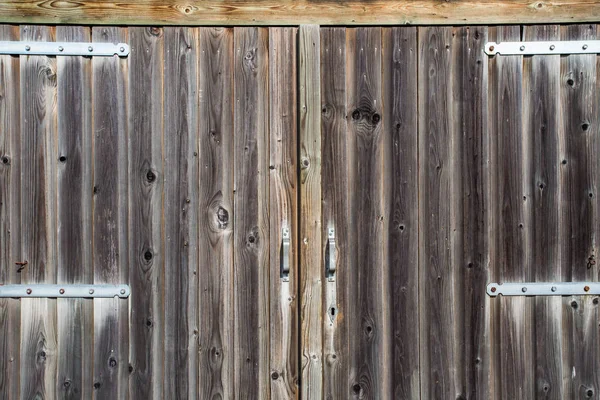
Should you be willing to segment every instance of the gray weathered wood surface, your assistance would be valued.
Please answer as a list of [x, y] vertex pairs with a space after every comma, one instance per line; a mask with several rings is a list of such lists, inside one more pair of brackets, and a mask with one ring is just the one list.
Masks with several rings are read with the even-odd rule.
[[[600, 395], [600, 327], [597, 296], [489, 298], [485, 293], [486, 282], [599, 280], [598, 259], [600, 165], [598, 55], [487, 57], [482, 50], [486, 41], [594, 39], [600, 35], [597, 25], [414, 27], [155, 27], [0, 26], [1, 40], [74, 40], [130, 43], [130, 57], [90, 57], [0, 56], [0, 283], [128, 283], [133, 290], [130, 299], [0, 299], [0, 398], [194, 399], [231, 398], [264, 399], [539, 399], [596, 398]], [[291, 231], [290, 282], [281, 279], [282, 230], [285, 226]], [[335, 279], [326, 276], [328, 230], [336, 230]]]

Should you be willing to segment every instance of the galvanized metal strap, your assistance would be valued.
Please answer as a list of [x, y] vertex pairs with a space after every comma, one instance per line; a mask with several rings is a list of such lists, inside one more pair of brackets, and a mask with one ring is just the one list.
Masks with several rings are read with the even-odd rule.
[[114, 297], [127, 298], [130, 294], [130, 287], [126, 285], [100, 284], [96, 285], [74, 284], [12, 284], [10, 285], [0, 285], [0, 298], [24, 298], [28, 297], [33, 298], [110, 298]]
[[9, 55], [25, 55], [60, 56], [112, 56], [116, 55], [122, 57], [129, 55], [130, 51], [129, 45], [122, 43], [115, 44], [111, 43], [66, 42], [34, 42], [12, 41], [0, 41], [0, 54]]
[[282, 228], [282, 256], [281, 277], [283, 282], [289, 282], [290, 262], [290, 241], [291, 243], [290, 234], [290, 230], [287, 228]]
[[553, 54], [557, 55], [566, 54], [595, 54], [600, 53], [600, 40], [588, 40], [586, 41], [544, 41], [522, 42], [500, 42], [502, 43], [490, 42], [486, 43], [485, 48], [486, 54], [491, 55], [548, 55]]
[[596, 282], [525, 282], [523, 283], [491, 283], [487, 285], [487, 294], [493, 298], [499, 295], [508, 296], [553, 296], [576, 295], [596, 295], [600, 294], [600, 283]]

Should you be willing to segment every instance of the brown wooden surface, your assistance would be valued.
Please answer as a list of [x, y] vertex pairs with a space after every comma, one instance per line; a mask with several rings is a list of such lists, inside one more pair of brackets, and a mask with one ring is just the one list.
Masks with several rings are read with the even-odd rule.
[[230, 2], [215, 0], [170, 0], [159, 2], [151, 0], [113, 1], [73, 0], [52, 2], [32, 0], [13, 1], [3, 0], [0, 4], [0, 22], [11, 23], [48, 23], [127, 25], [294, 25], [300, 24], [349, 25], [371, 24], [384, 25], [430, 25], [544, 23], [597, 21], [600, 16], [600, 5], [593, 1], [560, 0], [550, 1], [509, 0], [467, 0], [451, 1], [429, 0], [396, 1], [384, 0], [369, 0], [346, 2], [331, 0], [238, 0]]
[[129, 39], [133, 56], [129, 58], [129, 76], [128, 133], [130, 150], [129, 157], [129, 266], [131, 291], [130, 304], [130, 361], [132, 368], [129, 380], [129, 395], [141, 399], [158, 399], [163, 397], [164, 339], [164, 265], [163, 220], [164, 173], [163, 156], [163, 105], [164, 31], [160, 28], [145, 28], [137, 27], [129, 29]]
[[[21, 145], [20, 126], [21, 122], [20, 107], [20, 59], [9, 55], [0, 56], [0, 282], [17, 284], [21, 282], [20, 267], [14, 262], [21, 262], [21, 201], [20, 151]], [[21, 301], [13, 299], [0, 299], [0, 399], [18, 399], [20, 394], [20, 323]], [[19, 26], [0, 26], [0, 40], [19, 40], [20, 36]]]
[[233, 201], [234, 175], [234, 131], [233, 112], [235, 103], [233, 84], [234, 36], [233, 29], [213, 28], [203, 28], [199, 30], [200, 46], [198, 51], [200, 76], [198, 92], [200, 108], [198, 140], [199, 152], [195, 153], [199, 167], [199, 258], [198, 267], [199, 286], [198, 321], [195, 328], [198, 336], [199, 356], [198, 396], [203, 399], [216, 397], [231, 398], [234, 394], [234, 324], [232, 316], [234, 312], [233, 294], [234, 270], [233, 238], [234, 230], [234, 205]]
[[[126, 60], [115, 58], [103, 58], [97, 57], [92, 59], [93, 147], [93, 186], [90, 190], [93, 196], [93, 265], [94, 269], [93, 284], [109, 283], [118, 284], [129, 281], [129, 239], [128, 235], [129, 195], [128, 172], [129, 153], [126, 110], [127, 95], [126, 78]], [[93, 371], [93, 391], [97, 398], [109, 398], [122, 399], [128, 396], [129, 356], [129, 302], [117, 299], [95, 299], [93, 333], [94, 344]], [[127, 32], [124, 28], [96, 27], [92, 29], [92, 40], [96, 42], [122, 42], [128, 39]]]
[[165, 272], [164, 291], [172, 295], [164, 297], [165, 331], [164, 391], [162, 398], [197, 399], [197, 381], [198, 371], [196, 337], [198, 317], [198, 272], [198, 157], [193, 154], [197, 152], [198, 124], [197, 68], [198, 62], [198, 29], [169, 27], [164, 30], [165, 59], [164, 64], [164, 165], [165, 185], [164, 189], [165, 253]]
[[[89, 161], [92, 153], [91, 60], [80, 57], [71, 56], [57, 58], [57, 104], [58, 134], [57, 151], [53, 156], [58, 159], [56, 180], [51, 181], [51, 185], [56, 185], [57, 197], [57, 225], [58, 229], [57, 270], [57, 281], [64, 284], [83, 283], [91, 283], [93, 278], [92, 259], [92, 165]], [[93, 337], [86, 332], [93, 322], [93, 303], [84, 299], [57, 299], [58, 325], [58, 374], [55, 385], [57, 396], [66, 399], [75, 399], [92, 396], [92, 368], [85, 367], [85, 361], [93, 359]], [[59, 26], [56, 30], [56, 41], [91, 41], [91, 30], [81, 27]]]
[[[56, 138], [56, 100], [57, 92], [56, 59], [43, 56], [21, 56], [21, 116], [28, 116], [21, 119], [21, 150], [19, 157], [24, 161], [21, 165], [21, 225], [28, 228], [21, 231], [22, 259], [28, 263], [21, 273], [22, 283], [56, 283], [57, 273], [56, 175], [58, 162]], [[58, 355], [57, 348], [57, 318], [56, 299], [22, 299], [21, 304], [21, 354], [20, 389], [22, 398], [42, 398], [54, 396], [56, 385]], [[21, 26], [21, 40], [44, 41], [55, 41], [55, 28], [41, 26]]]
[[242, 399], [270, 399], [269, 345], [270, 317], [269, 306], [269, 255], [270, 238], [269, 219], [269, 185], [268, 146], [269, 142], [268, 43], [268, 30], [264, 28], [237, 28], [234, 32], [234, 74], [235, 78], [234, 95], [234, 235], [234, 281], [233, 290], [235, 308], [234, 339], [235, 390], [234, 397]]
[[320, 31], [318, 26], [306, 25], [299, 28], [298, 39], [299, 78], [298, 82], [299, 130], [298, 152], [300, 157], [299, 183], [300, 187], [299, 250], [300, 282], [299, 288], [301, 307], [300, 313], [301, 331], [300, 358], [302, 387], [300, 392], [302, 400], [322, 397], [323, 386], [322, 299], [322, 281], [324, 274], [322, 267], [321, 212], [321, 135], [320, 114], [321, 108], [319, 59], [320, 55]]
[[[297, 172], [298, 165], [297, 158], [297, 109], [296, 86], [290, 83], [297, 82], [296, 67], [296, 42], [297, 28], [270, 28], [269, 33], [269, 73], [270, 99], [269, 128], [270, 133], [269, 150], [270, 238], [271, 238], [269, 270], [270, 282], [270, 353], [271, 399], [296, 399], [299, 391], [298, 344], [299, 333], [297, 316], [298, 298], [298, 282], [297, 223], [298, 219]], [[282, 246], [282, 228], [290, 229], [291, 235], [289, 259], [290, 264], [289, 281], [284, 281], [281, 274]]]

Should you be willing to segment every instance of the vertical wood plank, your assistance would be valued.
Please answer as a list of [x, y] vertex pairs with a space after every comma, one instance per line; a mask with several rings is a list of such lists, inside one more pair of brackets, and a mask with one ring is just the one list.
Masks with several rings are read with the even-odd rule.
[[162, 294], [164, 289], [163, 206], [164, 175], [163, 154], [163, 86], [164, 42], [162, 27], [136, 27], [129, 30], [131, 53], [129, 57], [129, 116], [128, 134], [130, 142], [129, 176], [130, 200], [129, 206], [130, 280], [132, 295], [130, 299], [131, 314], [130, 329], [130, 360], [133, 368], [130, 379], [130, 397], [137, 399], [163, 398], [163, 382], [164, 299]]
[[[523, 200], [532, 202], [532, 263], [534, 280], [544, 282], [561, 280], [561, 266], [559, 262], [559, 179], [558, 175], [560, 163], [558, 151], [558, 135], [560, 116], [558, 110], [560, 56], [535, 56], [524, 58], [523, 117], [523, 134], [529, 137], [530, 148], [525, 157], [532, 174], [526, 177], [530, 197]], [[530, 328], [535, 336], [535, 390], [537, 398], [563, 399], [564, 395], [562, 389], [562, 348], [561, 311], [562, 299], [555, 297], [539, 297], [535, 299], [534, 314], [535, 320]], [[555, 25], [547, 26], [528, 26], [523, 28], [523, 39], [531, 41], [542, 41], [557, 40], [559, 36], [559, 27]]]
[[[233, 237], [234, 219], [233, 188], [234, 182], [234, 130], [233, 109], [234, 37], [232, 28], [201, 28], [199, 59], [200, 64], [199, 91], [200, 106], [199, 113], [199, 183], [200, 187], [199, 208], [199, 318], [198, 324], [199, 364], [199, 398], [234, 398], [234, 317]], [[247, 365], [244, 357], [241, 365]]]
[[[490, 195], [493, 201], [490, 205], [491, 213], [489, 233], [493, 236], [491, 263], [494, 267], [491, 282], [520, 282], [533, 280], [531, 254], [532, 242], [531, 223], [531, 172], [528, 164], [529, 136], [524, 133], [522, 124], [523, 92], [522, 86], [523, 64], [521, 56], [492, 57], [489, 61], [489, 89], [488, 93], [489, 109], [490, 165], [490, 184], [493, 189]], [[531, 326], [534, 322], [532, 298], [520, 297], [494, 299], [492, 309], [492, 335], [494, 344], [493, 365], [497, 398], [535, 398], [535, 381], [533, 364], [534, 352]], [[516, 26], [506, 27], [494, 27], [489, 29], [489, 41], [520, 41], [520, 28]]]
[[[114, 284], [129, 283], [129, 254], [133, 251], [129, 244], [129, 154], [130, 149], [127, 128], [127, 60], [116, 57], [94, 57], [92, 61], [93, 145], [93, 237], [92, 246], [93, 250], [94, 284]], [[115, 299], [94, 299], [94, 330], [93, 385], [95, 398], [108, 398], [119, 399], [128, 398], [129, 388], [129, 304], [130, 300]], [[93, 27], [92, 32], [92, 41], [116, 43], [129, 41], [126, 29], [111, 27]]]
[[[21, 175], [21, 225], [28, 228], [22, 231], [22, 258], [29, 262], [21, 274], [23, 283], [56, 283], [56, 227], [56, 174], [58, 161], [56, 139], [56, 59], [43, 56], [21, 56], [21, 116], [27, 116], [21, 120], [21, 159], [27, 161], [22, 164]], [[57, 352], [56, 299], [47, 299], [21, 299], [21, 397], [26, 399], [53, 397], [56, 383], [58, 357]], [[54, 28], [39, 26], [21, 26], [21, 41], [55, 41]]]
[[389, 214], [384, 217], [390, 221], [386, 234], [389, 250], [386, 267], [389, 271], [390, 299], [388, 304], [391, 309], [391, 332], [392, 348], [390, 354], [392, 361], [392, 368], [389, 372], [392, 380], [392, 398], [416, 399], [420, 397], [419, 354], [418, 340], [420, 335], [418, 322], [419, 265], [418, 242], [419, 233], [418, 218], [418, 158], [417, 69], [417, 29], [412, 27], [383, 28], [383, 68], [384, 134], [385, 140], [383, 145], [386, 150], [384, 161], [386, 200], [389, 204]]
[[[347, 311], [347, 307], [352, 298], [348, 296], [347, 288], [351, 285], [349, 272], [350, 258], [348, 238], [349, 227], [347, 194], [349, 182], [347, 165], [348, 153], [346, 94], [346, 28], [320, 28], [321, 50], [320, 58], [321, 66], [320, 72], [322, 105], [321, 132], [322, 160], [322, 248], [327, 245], [329, 229], [333, 229], [335, 234], [336, 256], [334, 260], [337, 270], [331, 280], [326, 275], [324, 282], [325, 295], [322, 308], [323, 322], [323, 397], [328, 399], [349, 398], [350, 394], [349, 375], [348, 323], [352, 316]], [[329, 262], [330, 255], [326, 249], [324, 253], [324, 265]]]
[[235, 341], [235, 398], [245, 399], [249, 398], [270, 399], [269, 349], [269, 244], [269, 216], [268, 145], [269, 141], [268, 44], [268, 31], [264, 28], [243, 28], [234, 29], [235, 58], [234, 117], [234, 251]]
[[[21, 280], [20, 267], [14, 263], [21, 262], [21, 212], [20, 171], [22, 161], [20, 127], [21, 122], [20, 109], [20, 73], [19, 58], [3, 54], [0, 58], [0, 284], [19, 284]], [[21, 301], [16, 299], [0, 299], [0, 399], [18, 399], [20, 394], [20, 317]], [[0, 30], [0, 40], [7, 41], [19, 40], [20, 34], [18, 26], [1, 25]]]
[[321, 137], [320, 114], [321, 107], [320, 84], [320, 38], [319, 27], [314, 25], [302, 25], [299, 30], [298, 41], [299, 73], [299, 135], [300, 175], [300, 199], [299, 238], [300, 300], [301, 342], [300, 346], [301, 360], [301, 398], [306, 399], [319, 398], [323, 397], [322, 306], [322, 279], [323, 275], [321, 249]]
[[[560, 136], [560, 147], [556, 162], [560, 162], [561, 207], [560, 212], [560, 253], [563, 279], [567, 281], [598, 281], [598, 244], [600, 225], [598, 201], [598, 189], [600, 185], [600, 165], [597, 157], [600, 151], [598, 108], [598, 75], [597, 57], [593, 55], [570, 55], [560, 58], [560, 72], [554, 72], [559, 79], [561, 119]], [[598, 305], [598, 297], [586, 296], [575, 296], [562, 298], [562, 321], [564, 350], [563, 367], [564, 398], [598, 398], [600, 394], [600, 341]], [[595, 40], [599, 34], [595, 25], [571, 25], [560, 27], [560, 40]]]
[[198, 45], [197, 28], [166, 27], [164, 31], [165, 50], [164, 73], [164, 139], [165, 149], [164, 170], [165, 184], [164, 188], [165, 258], [164, 316], [165, 342], [164, 392], [162, 398], [197, 399], [197, 340], [194, 332], [198, 323], [197, 276], [198, 254], [198, 163], [194, 154], [197, 150], [198, 111], [197, 82]]
[[347, 31], [354, 37], [352, 48], [348, 45], [347, 62], [355, 65], [347, 72], [347, 94], [349, 134], [356, 137], [354, 145], [350, 150], [353, 154], [353, 174], [351, 184], [354, 197], [351, 217], [355, 222], [356, 268], [351, 279], [356, 282], [355, 311], [351, 315], [354, 320], [350, 334], [350, 377], [355, 398], [389, 398], [391, 394], [391, 376], [388, 372], [392, 367], [390, 334], [389, 297], [389, 269], [386, 265], [388, 248], [385, 238], [389, 223], [389, 194], [384, 183], [385, 176], [390, 177], [384, 169], [385, 148], [389, 140], [386, 134], [383, 107], [381, 55], [382, 47], [382, 28], [358, 28]]
[[491, 398], [493, 393], [490, 377], [490, 299], [482, 289], [487, 285], [489, 277], [490, 243], [488, 234], [490, 193], [488, 154], [489, 148], [489, 139], [487, 127], [488, 112], [487, 93], [488, 78], [487, 57], [483, 51], [487, 38], [487, 27], [472, 27], [455, 28], [451, 45], [452, 59], [452, 133], [454, 161], [454, 174], [463, 178], [455, 180], [451, 189], [457, 198], [455, 205], [459, 210], [455, 212], [463, 218], [456, 217], [455, 222], [459, 228], [461, 246], [454, 257], [452, 267], [455, 271], [455, 303], [459, 311], [464, 313], [460, 342], [464, 340], [463, 383], [458, 387], [464, 398]]
[[456, 140], [452, 124], [452, 84], [451, 75], [452, 29], [445, 27], [424, 27], [419, 29], [419, 185], [420, 198], [419, 259], [421, 263], [419, 281], [420, 315], [421, 391], [422, 398], [455, 398], [462, 395], [465, 370], [456, 366], [464, 365], [463, 317], [461, 306], [464, 299], [460, 289], [462, 287], [457, 269], [457, 260], [462, 257], [462, 226], [463, 210], [459, 206], [460, 199], [456, 189], [462, 185], [461, 177], [457, 170], [459, 159], [456, 153], [460, 142]]
[[[269, 28], [270, 138], [269, 145], [270, 239], [270, 349], [271, 397], [275, 399], [290, 399], [297, 398], [298, 390], [298, 345], [297, 294], [298, 281], [297, 256], [297, 194], [297, 143], [296, 54], [296, 38], [297, 28]], [[291, 241], [289, 257], [290, 269], [287, 280], [283, 279], [281, 270], [282, 250], [282, 228], [290, 229]]]
[[[93, 278], [91, 245], [92, 239], [92, 172], [91, 153], [92, 149], [91, 116], [91, 59], [77, 56], [57, 57], [58, 123], [58, 152], [53, 157], [58, 157], [57, 202], [57, 224], [58, 232], [57, 266], [58, 283], [71, 284], [91, 283]], [[56, 396], [65, 399], [92, 398], [92, 369], [86, 367], [86, 361], [91, 360], [93, 352], [93, 337], [90, 333], [93, 327], [93, 302], [85, 299], [57, 299], [58, 321], [58, 376], [56, 382]], [[56, 40], [66, 42], [89, 42], [91, 38], [90, 28], [59, 26], [56, 30]]]

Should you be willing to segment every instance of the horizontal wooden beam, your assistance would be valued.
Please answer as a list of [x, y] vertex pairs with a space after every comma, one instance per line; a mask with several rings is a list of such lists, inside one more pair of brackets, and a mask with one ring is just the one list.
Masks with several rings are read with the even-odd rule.
[[406, 0], [387, 1], [383, 0], [337, 1], [307, 0], [167, 0], [161, 1], [147, 0], [114, 1], [102, 0], [0, 0], [0, 22], [7, 23], [74, 24], [107, 25], [290, 25], [309, 24], [332, 25], [406, 25], [522, 24], [539, 23], [600, 22], [600, 2], [594, 1], [558, 0], [548, 1], [500, 0]]

